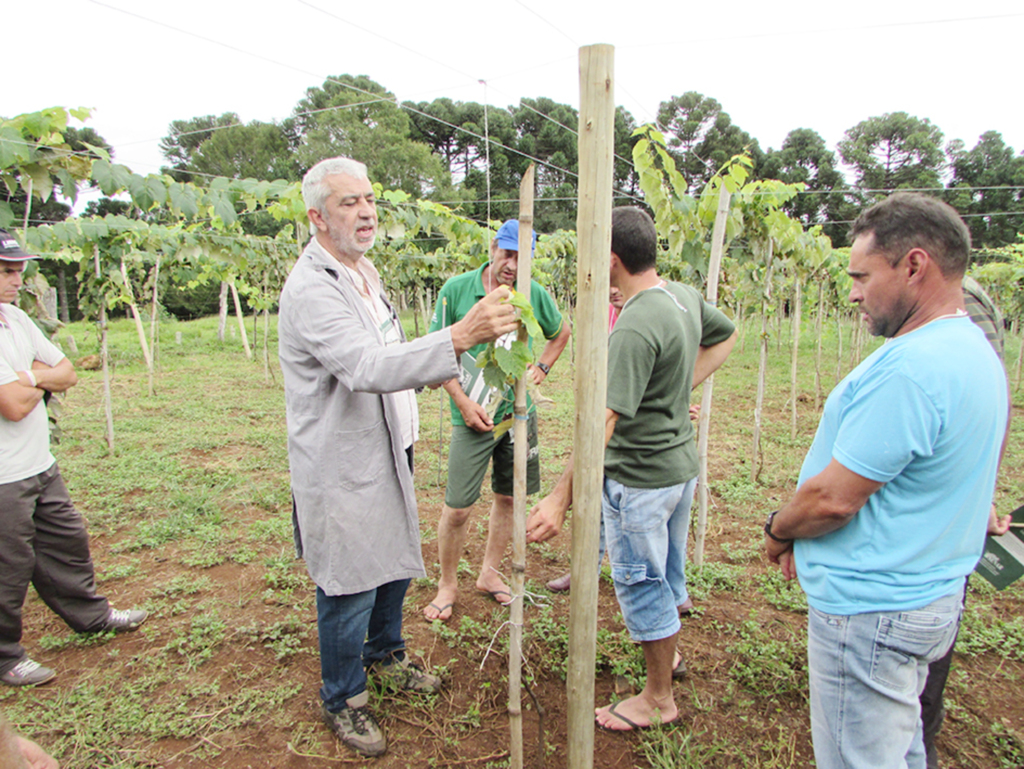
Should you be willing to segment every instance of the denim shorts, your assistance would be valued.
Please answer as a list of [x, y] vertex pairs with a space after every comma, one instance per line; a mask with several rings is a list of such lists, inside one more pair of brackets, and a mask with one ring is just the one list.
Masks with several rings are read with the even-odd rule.
[[613, 581], [625, 624], [632, 638], [637, 641], [654, 641], [670, 637], [680, 629], [678, 607], [686, 600], [685, 561], [690, 509], [697, 479], [665, 488], [647, 489], [628, 487], [605, 476], [602, 501], [602, 512]]

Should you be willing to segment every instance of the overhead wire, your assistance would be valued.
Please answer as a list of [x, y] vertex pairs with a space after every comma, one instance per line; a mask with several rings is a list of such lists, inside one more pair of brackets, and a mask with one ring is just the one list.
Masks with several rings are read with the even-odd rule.
[[[567, 175], [578, 179], [578, 174], [487, 137], [483, 137], [463, 127], [448, 122], [398, 101], [397, 97], [386, 98], [327, 76], [324, 82], [331, 82], [354, 91], [374, 97], [372, 101], [389, 101], [399, 107], [484, 141], [487, 148], [492, 140], [496, 146]], [[158, 20], [96, 0], [89, 0], [94, 4], [204, 41], [272, 64], [315, 77], [320, 77], [309, 71]], [[416, 50], [374, 32], [305, 0], [298, 0], [301, 4], [362, 31], [468, 78], [472, 76]], [[860, 26], [853, 29], [871, 29], [906, 26], [910, 24], [937, 24], [1018, 17], [1024, 14], [1002, 14], [997, 15], [905, 22], [890, 22]], [[575, 41], [567, 34], [520, 0], [516, 0], [518, 4], [541, 20], [575, 45]], [[577, 136], [577, 131], [521, 101], [520, 105]], [[353, 105], [338, 105], [300, 114], [311, 114], [357, 106]], [[830, 194], [846, 190], [821, 190], [817, 191], [804, 191], [804, 194]], [[641, 200], [635, 195], [625, 190], [615, 190], [621, 195], [634, 200]], [[776, 36], [783, 33], [766, 32], [752, 34], [747, 37]], [[215, 178], [217, 175], [186, 171], [191, 174]], [[632, 166], [631, 160], [615, 155], [616, 158]], [[218, 130], [239, 125], [213, 127], [207, 130]], [[180, 135], [204, 132], [204, 128], [193, 132], [184, 132]]]

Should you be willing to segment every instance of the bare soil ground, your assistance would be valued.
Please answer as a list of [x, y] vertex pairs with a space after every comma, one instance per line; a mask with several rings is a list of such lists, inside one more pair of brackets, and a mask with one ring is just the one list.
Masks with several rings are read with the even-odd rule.
[[[88, 374], [67, 405], [66, 440], [59, 457], [76, 499], [89, 517], [101, 589], [117, 607], [144, 606], [152, 617], [138, 632], [98, 639], [76, 637], [31, 593], [25, 609], [26, 645], [31, 656], [59, 671], [55, 682], [35, 690], [0, 692], [0, 704], [19, 728], [55, 752], [66, 767], [217, 767], [243, 769], [346, 765], [382, 767], [504, 767], [508, 758], [506, 609], [472, 588], [482, 555], [489, 483], [476, 510], [466, 546], [462, 593], [450, 622], [426, 623], [421, 609], [433, 596], [437, 554], [436, 533], [444, 489], [437, 485], [437, 398], [420, 407], [426, 418], [417, 457], [417, 484], [428, 580], [414, 582], [406, 601], [405, 630], [412, 655], [443, 674], [447, 688], [436, 698], [396, 696], [374, 690], [374, 703], [390, 739], [389, 753], [376, 760], [359, 759], [336, 741], [319, 720], [319, 669], [313, 588], [302, 564], [292, 558], [280, 390], [257, 396], [266, 388], [258, 374], [247, 375], [232, 397], [168, 383], [155, 403], [138, 395], [143, 377], [118, 380], [131, 396], [121, 399], [118, 418], [123, 442], [116, 461], [102, 458], [98, 375]], [[790, 444], [784, 394], [769, 403], [764, 422], [785, 426], [771, 436], [765, 475], [757, 485], [748, 483], [750, 375], [740, 363], [735, 385], [723, 384], [718, 408], [724, 416], [712, 427], [711, 516], [704, 573], [691, 580], [698, 613], [684, 619], [680, 642], [689, 673], [675, 688], [680, 715], [677, 723], [641, 735], [596, 731], [594, 765], [600, 769], [640, 766], [780, 767], [812, 766], [804, 650], [806, 617], [797, 593], [773, 581], [758, 551], [763, 514], [788, 497], [807, 442]], [[1024, 749], [1024, 662], [1016, 636], [995, 636], [995, 649], [956, 657], [948, 691], [949, 716], [939, 742], [943, 766], [978, 769], [1015, 766]], [[564, 678], [570, 594], [547, 595], [527, 612], [528, 693], [523, 695], [526, 767], [567, 766], [567, 696]], [[642, 683], [642, 657], [625, 636], [612, 586], [602, 577], [599, 591], [598, 706]], [[541, 412], [543, 489], [550, 489], [571, 448], [571, 409]], [[552, 544], [528, 551], [527, 584], [534, 593], [569, 567], [569, 529]], [[969, 600], [994, 619], [1011, 622], [1020, 616], [1024, 593], [983, 591]], [[209, 378], [202, 360], [183, 361], [173, 380]], [[805, 407], [799, 432], [811, 434], [817, 417]], [[1009, 489], [1015, 494], [1021, 471], [1014, 461]], [[141, 464], [147, 469], [138, 476], [123, 469]], [[569, 390], [568, 373], [552, 387]]]

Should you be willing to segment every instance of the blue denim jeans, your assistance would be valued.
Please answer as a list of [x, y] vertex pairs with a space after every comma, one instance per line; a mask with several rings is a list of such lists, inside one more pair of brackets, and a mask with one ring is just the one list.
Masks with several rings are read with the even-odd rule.
[[680, 629], [678, 606], [686, 601], [685, 562], [690, 508], [697, 479], [666, 488], [644, 489], [628, 487], [607, 477], [603, 481], [602, 516], [615, 589], [626, 626], [635, 641], [654, 641], [669, 637]]
[[923, 608], [911, 611], [870, 613], [848, 616], [826, 614], [810, 607], [808, 625], [808, 657], [813, 748], [818, 769], [925, 769], [919, 697], [926, 683], [929, 663], [942, 657], [954, 641], [962, 612], [962, 592], [944, 597]]
[[321, 697], [330, 712], [339, 712], [346, 707], [346, 700], [363, 692], [366, 687], [366, 667], [373, 663], [386, 660], [394, 656], [397, 661], [403, 659], [405, 644], [402, 635], [402, 610], [405, 595], [411, 580], [404, 579], [382, 585], [372, 590], [348, 595], [328, 596], [318, 587], [316, 593], [322, 682]]

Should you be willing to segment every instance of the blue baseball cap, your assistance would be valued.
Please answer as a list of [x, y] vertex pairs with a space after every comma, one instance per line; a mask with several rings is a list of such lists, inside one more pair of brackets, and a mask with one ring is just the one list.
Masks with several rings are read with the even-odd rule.
[[[504, 222], [498, 230], [496, 237], [498, 247], [506, 250], [519, 251], [519, 221], [515, 219], [511, 219]], [[535, 249], [537, 236], [535, 231], [532, 231], [532, 243], [531, 254]]]

